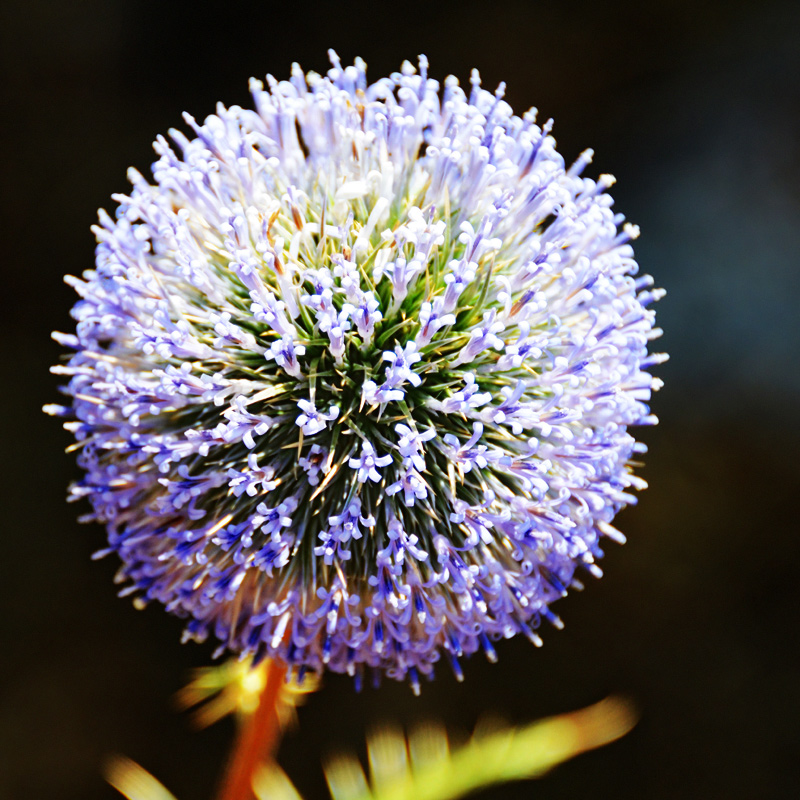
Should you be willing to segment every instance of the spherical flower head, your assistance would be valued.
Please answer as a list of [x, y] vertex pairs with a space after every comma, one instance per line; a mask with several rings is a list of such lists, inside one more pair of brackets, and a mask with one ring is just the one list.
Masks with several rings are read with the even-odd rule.
[[662, 357], [647, 355], [648, 341], [658, 335], [649, 304], [660, 295], [637, 271], [630, 242], [637, 232], [611, 210], [610, 177], [581, 178], [588, 151], [569, 170], [533, 111], [515, 117], [499, 90], [484, 91], [475, 72], [467, 95], [452, 76], [441, 86], [427, 76], [426, 59], [369, 85], [362, 60], [343, 68], [334, 53], [327, 77], [293, 68], [290, 81], [250, 82], [256, 110], [221, 107], [201, 125], [186, 114], [192, 138], [174, 130], [157, 140], [152, 184], [131, 169], [131, 195], [117, 197], [116, 219], [100, 211], [95, 269], [69, 281], [79, 293], [76, 333], [55, 337], [76, 352], [58, 371], [69, 376], [70, 407], [48, 406], [75, 435], [85, 477], [71, 489], [74, 498], [87, 497], [121, 563], [119, 579], [141, 604], [154, 599], [187, 620], [187, 638], [213, 638], [237, 653], [278, 658], [299, 669], [346, 671], [360, 679], [365, 668], [417, 685], [444, 655], [460, 678], [460, 658], [482, 648], [493, 659], [492, 641], [522, 633], [538, 645], [541, 618], [559, 624], [549, 606], [578, 583], [576, 570], [598, 575], [601, 538], [622, 538], [610, 522], [643, 483], [631, 474], [631, 457], [640, 450], [627, 428], [655, 422], [646, 405], [657, 382], [645, 370]]

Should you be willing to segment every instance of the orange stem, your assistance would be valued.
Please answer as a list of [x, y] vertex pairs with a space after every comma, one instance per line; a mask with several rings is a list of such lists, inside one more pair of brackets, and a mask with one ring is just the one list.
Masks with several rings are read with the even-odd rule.
[[255, 800], [252, 784], [254, 773], [261, 764], [270, 759], [277, 745], [279, 736], [279, 724], [276, 707], [285, 680], [286, 666], [270, 660], [267, 670], [265, 686], [261, 693], [257, 709], [248, 717], [240, 728], [218, 796], [218, 800]]

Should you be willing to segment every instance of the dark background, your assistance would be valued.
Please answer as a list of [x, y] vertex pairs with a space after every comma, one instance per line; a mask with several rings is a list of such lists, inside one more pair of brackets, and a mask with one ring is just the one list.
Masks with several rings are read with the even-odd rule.
[[301, 712], [302, 734], [284, 740], [281, 760], [309, 800], [324, 797], [319, 758], [333, 746], [361, 748], [366, 727], [387, 720], [439, 719], [463, 737], [487, 710], [516, 723], [586, 705], [616, 691], [635, 699], [642, 721], [626, 739], [561, 767], [542, 781], [494, 789], [481, 798], [789, 798], [800, 784], [800, 671], [797, 513], [800, 375], [797, 309], [800, 304], [800, 2], [534, 2], [250, 3], [145, 2], [134, 0], [33, 0], [6, 4], [0, 16], [2, 70], [2, 335], [0, 385], [3, 454], [0, 559], [0, 798], [109, 799], [117, 795], [99, 777], [105, 756], [122, 752], [152, 771], [182, 800], [209, 798], [232, 735], [230, 720], [197, 734], [169, 703], [191, 667], [207, 663], [211, 648], [179, 644], [180, 623], [155, 607], [140, 613], [114, 595], [112, 561], [88, 560], [104, 539], [100, 527], [78, 527], [75, 507], [64, 504], [65, 485], [77, 475], [72, 458], [62, 453], [70, 438], [39, 407], [57, 400], [57, 379], [46, 370], [60, 355], [48, 332], [69, 329], [73, 294], [60, 277], [92, 266], [94, 210], [126, 187], [125, 168], [148, 169], [154, 135], [180, 123], [180, 111], [210, 114], [216, 101], [246, 104], [249, 75], [287, 77], [291, 60], [322, 72], [331, 45], [346, 62], [363, 55], [375, 80], [425, 51], [439, 80], [451, 71], [465, 82], [476, 65], [489, 88], [506, 79], [508, 100], [519, 113], [535, 103], [544, 119], [553, 116], [560, 149], [570, 161], [587, 145], [597, 150], [591, 173], [614, 172], [616, 207], [642, 226], [637, 259], [670, 292], [657, 309], [672, 360], [658, 371], [667, 386], [652, 404], [663, 423], [641, 435], [651, 447], [643, 474], [652, 486], [618, 521], [630, 544], [608, 547], [605, 578], [558, 605], [567, 630], [549, 632], [541, 652], [519, 639], [501, 644], [496, 666], [474, 657], [466, 666], [467, 680], [459, 686], [444, 669], [417, 701], [403, 684], [355, 695], [349, 679], [333, 676]]

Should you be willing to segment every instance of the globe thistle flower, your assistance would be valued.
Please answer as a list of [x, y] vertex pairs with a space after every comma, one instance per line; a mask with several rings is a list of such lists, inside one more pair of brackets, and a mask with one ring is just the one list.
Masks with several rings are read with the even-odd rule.
[[427, 76], [427, 60], [368, 85], [362, 60], [343, 68], [334, 53], [327, 77], [292, 69], [290, 81], [250, 81], [256, 110], [221, 106], [201, 124], [185, 114], [192, 137], [175, 130], [157, 140], [152, 184], [130, 169], [131, 194], [114, 196], [117, 218], [98, 212], [96, 268], [68, 281], [78, 293], [76, 334], [53, 334], [75, 354], [55, 371], [69, 376], [70, 407], [50, 406], [74, 435], [85, 477], [71, 488], [72, 499], [88, 498], [121, 564], [117, 580], [142, 603], [155, 600], [187, 620], [186, 638], [219, 640], [221, 651], [281, 659], [292, 668], [346, 672], [360, 679], [365, 667], [417, 685], [444, 655], [461, 678], [460, 658], [482, 649], [494, 660], [493, 641], [522, 633], [539, 646], [540, 619], [560, 625], [549, 606], [578, 584], [577, 571], [598, 575], [601, 539], [624, 540], [610, 522], [645, 484], [630, 471], [637, 445], [627, 427], [655, 422], [646, 404], [658, 382], [645, 370], [663, 357], [647, 355], [647, 342], [658, 335], [649, 304], [660, 296], [649, 277], [639, 277], [630, 242], [638, 232], [611, 209], [611, 177], [581, 178], [590, 150], [567, 170], [547, 125], [537, 126], [535, 109], [518, 118], [498, 91], [485, 91], [475, 70], [468, 94], [451, 75], [441, 86]]

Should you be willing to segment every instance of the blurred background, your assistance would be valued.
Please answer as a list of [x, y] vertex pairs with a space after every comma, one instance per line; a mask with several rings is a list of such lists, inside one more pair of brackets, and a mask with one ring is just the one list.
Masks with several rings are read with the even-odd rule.
[[158, 776], [181, 800], [209, 798], [234, 730], [230, 720], [197, 734], [170, 702], [191, 667], [208, 663], [211, 648], [179, 644], [180, 622], [154, 607], [140, 613], [114, 595], [114, 561], [89, 561], [105, 539], [99, 526], [78, 527], [76, 507], [64, 504], [66, 484], [77, 475], [66, 434], [39, 407], [57, 400], [58, 380], [47, 372], [61, 352], [48, 333], [72, 328], [68, 312], [76, 297], [60, 278], [92, 267], [95, 208], [111, 208], [110, 193], [127, 190], [125, 168], [149, 169], [153, 137], [179, 122], [183, 109], [203, 118], [218, 102], [248, 104], [247, 77], [287, 76], [291, 61], [324, 72], [328, 46], [348, 62], [361, 54], [374, 80], [424, 51], [438, 80], [452, 72], [465, 83], [475, 65], [489, 88], [507, 80], [506, 98], [519, 113], [536, 104], [542, 118], [555, 117], [554, 134], [568, 162], [589, 145], [597, 154], [588, 174], [615, 173], [616, 208], [643, 228], [636, 250], [640, 265], [670, 292], [657, 309], [671, 361], [657, 371], [667, 384], [652, 405], [662, 424], [640, 434], [651, 448], [643, 474], [652, 486], [618, 521], [630, 543], [607, 548], [604, 578], [558, 604], [567, 630], [547, 632], [541, 652], [520, 639], [499, 644], [499, 664], [472, 658], [461, 686], [445, 671], [415, 699], [403, 684], [355, 694], [349, 679], [333, 676], [301, 712], [301, 732], [285, 738], [280, 759], [308, 800], [325, 797], [319, 757], [335, 748], [362, 749], [365, 729], [385, 721], [439, 720], [463, 738], [486, 713], [516, 724], [587, 705], [615, 691], [633, 699], [642, 714], [638, 727], [623, 740], [566, 764], [541, 781], [489, 790], [478, 798], [794, 798], [800, 778], [800, 598], [798, 556], [800, 345], [800, 3], [772, 1], [528, 2], [258, 3], [233, 0], [212, 4], [134, 0], [32, 0], [4, 3], [0, 16], [2, 147], [2, 439], [4, 444], [0, 560], [0, 799], [109, 800], [117, 795], [100, 778], [106, 756], [122, 752]]

